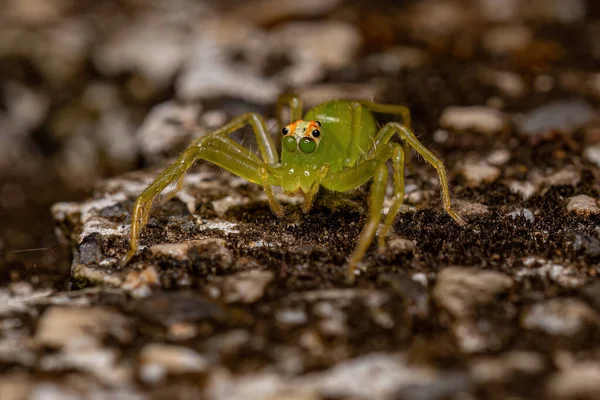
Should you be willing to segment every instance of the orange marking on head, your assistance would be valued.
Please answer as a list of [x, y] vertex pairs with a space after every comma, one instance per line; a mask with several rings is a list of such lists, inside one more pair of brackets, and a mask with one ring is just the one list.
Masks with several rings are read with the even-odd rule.
[[300, 122], [302, 122], [302, 120], [297, 120], [286, 126], [289, 128], [289, 134], [294, 134], [296, 129], [297, 124]]
[[309, 137], [311, 136], [312, 131], [316, 129], [319, 130], [320, 130], [320, 126], [315, 122], [317, 121], [310, 121], [308, 124], [306, 131], [304, 136]]

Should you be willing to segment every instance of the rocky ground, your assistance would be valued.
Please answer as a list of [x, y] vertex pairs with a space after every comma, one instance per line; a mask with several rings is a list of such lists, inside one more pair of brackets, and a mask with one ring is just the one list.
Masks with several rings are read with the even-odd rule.
[[[5, 0], [0, 27], [0, 399], [412, 399], [600, 399], [600, 184], [600, 9], [593, 1], [567, 0], [438, 0], [395, 2], [381, 1], [284, 1], [276, 0], [205, 2], [178, 0], [84, 2]], [[345, 262], [364, 223], [367, 188], [340, 195], [322, 192], [308, 216], [301, 213], [300, 200], [277, 194], [287, 213], [280, 220], [271, 213], [261, 188], [201, 162], [186, 176], [184, 188], [171, 200], [157, 203], [142, 237], [140, 252], [126, 268], [117, 262], [127, 249], [132, 206], [138, 193], [190, 141], [248, 110], [264, 114], [270, 127], [276, 126], [272, 106], [282, 90], [299, 92], [308, 107], [332, 98], [364, 98], [409, 105], [420, 140], [444, 159], [451, 177], [454, 204], [468, 224], [459, 227], [442, 211], [436, 171], [414, 156], [407, 172], [405, 203], [383, 254], [371, 247], [352, 286], [345, 281]], [[252, 149], [251, 133], [243, 131], [236, 138]]]

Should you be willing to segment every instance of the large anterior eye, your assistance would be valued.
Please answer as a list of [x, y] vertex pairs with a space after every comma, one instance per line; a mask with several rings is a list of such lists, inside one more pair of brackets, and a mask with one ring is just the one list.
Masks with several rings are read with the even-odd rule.
[[300, 150], [304, 153], [308, 154], [314, 152], [317, 146], [316, 142], [313, 139], [309, 138], [304, 138], [302, 139], [301, 139], [299, 144]]
[[291, 152], [295, 152], [297, 148], [297, 142], [295, 137], [291, 136], [288, 136], [283, 138], [283, 146], [287, 151]]

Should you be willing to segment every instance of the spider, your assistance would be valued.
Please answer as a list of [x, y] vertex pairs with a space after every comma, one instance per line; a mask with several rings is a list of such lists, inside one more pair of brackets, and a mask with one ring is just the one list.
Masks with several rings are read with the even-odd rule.
[[[321, 186], [332, 191], [343, 192], [355, 189], [372, 179], [368, 201], [368, 220], [349, 259], [346, 278], [352, 282], [355, 277], [355, 270], [374, 238], [382, 218], [382, 212], [388, 179], [387, 161], [391, 160], [393, 175], [393, 198], [383, 224], [378, 233], [378, 249], [385, 250], [386, 237], [401, 206], [404, 196], [404, 166], [407, 154], [411, 148], [436, 169], [440, 181], [443, 208], [460, 226], [465, 222], [452, 207], [448, 180], [444, 163], [418, 140], [410, 128], [410, 112], [406, 106], [375, 103], [371, 101], [331, 100], [315, 106], [302, 118], [303, 104], [301, 98], [287, 93], [278, 99], [276, 110], [282, 135], [281, 156], [278, 156], [275, 143], [268, 131], [262, 116], [253, 112], [239, 115], [222, 127], [196, 140], [180, 155], [176, 161], [156, 177], [138, 197], [133, 208], [129, 250], [123, 258], [123, 264], [128, 263], [137, 251], [140, 232], [147, 223], [154, 199], [169, 185], [175, 184], [175, 191], [181, 189], [186, 171], [198, 160], [205, 160], [264, 188], [271, 211], [278, 216], [283, 216], [283, 208], [276, 200], [272, 187], [280, 186], [285, 194], [292, 196], [299, 195], [304, 197], [303, 212], [308, 213]], [[258, 143], [260, 158], [228, 136], [248, 124], [252, 127]], [[373, 113], [399, 114], [404, 123], [390, 122], [379, 129]], [[286, 105], [290, 109], [291, 123], [283, 126], [280, 114]], [[405, 145], [389, 141], [396, 133]]]

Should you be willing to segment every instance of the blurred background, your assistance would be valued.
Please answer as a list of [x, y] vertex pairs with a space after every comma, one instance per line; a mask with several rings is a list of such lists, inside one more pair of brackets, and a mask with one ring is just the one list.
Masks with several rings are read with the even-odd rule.
[[185, 146], [192, 136], [216, 128], [240, 112], [255, 111], [272, 118], [272, 107], [281, 91], [292, 90], [302, 95], [309, 106], [331, 98], [349, 97], [408, 104], [414, 114], [414, 127], [426, 143], [437, 142], [436, 150], [443, 154], [452, 150], [452, 144], [434, 138], [442, 111], [451, 105], [484, 105], [516, 114], [568, 93], [597, 104], [600, 100], [600, 3], [592, 0], [441, 0], [410, 1], [360, 0], [232, 0], [210, 1], [178, 0], [0, 0], [0, 129], [0, 277], [3, 283], [28, 278], [34, 285], [45, 279], [57, 284], [69, 275], [69, 250], [57, 242], [49, 207], [56, 201], [78, 201], [90, 195], [95, 183], [102, 178], [150, 166], [162, 165]]

